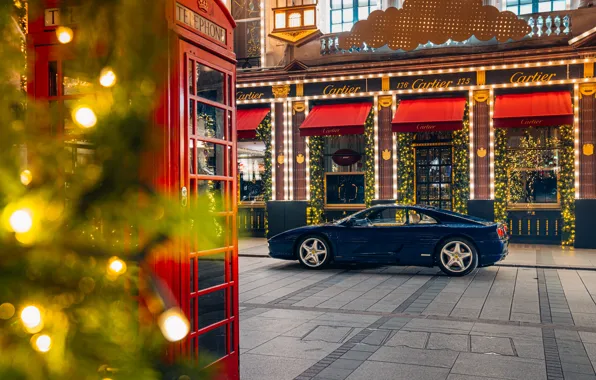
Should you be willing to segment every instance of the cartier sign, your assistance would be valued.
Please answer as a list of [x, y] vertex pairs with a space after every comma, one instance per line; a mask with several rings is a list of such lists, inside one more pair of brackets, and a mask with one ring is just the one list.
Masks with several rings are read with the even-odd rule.
[[567, 70], [567, 66], [544, 66], [546, 67], [534, 68], [528, 68], [512, 69], [495, 71], [491, 70], [486, 72], [486, 84], [499, 84], [503, 83], [516, 84], [520, 84], [542, 82], [547, 82], [568, 79]]
[[226, 44], [227, 35], [226, 34], [226, 30], [220, 26], [207, 19], [195, 12], [179, 4], [176, 4], [176, 20], [207, 36], [224, 44]]
[[367, 79], [362, 79], [358, 80], [351, 80], [334, 82], [328, 81], [330, 82], [304, 83], [304, 95], [308, 96], [317, 95], [327, 95], [331, 96], [335, 95], [337, 96], [355, 94], [367, 92]]
[[463, 86], [476, 85], [476, 72], [468, 72], [466, 73], [430, 75], [410, 76], [391, 77], [390, 82], [391, 90], [404, 90], [435, 89], [445, 89]]

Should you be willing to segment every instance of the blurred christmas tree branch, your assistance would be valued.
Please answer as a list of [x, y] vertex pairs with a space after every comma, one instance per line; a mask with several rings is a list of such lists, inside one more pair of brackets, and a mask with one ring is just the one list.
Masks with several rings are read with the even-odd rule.
[[[0, 0], [0, 194], [0, 379], [153, 379], [206, 378], [203, 366], [195, 361], [173, 363], [163, 354], [172, 347], [167, 341], [182, 340], [188, 332], [188, 322], [177, 308], [175, 296], [151, 270], [150, 262], [157, 257], [178, 258], [177, 242], [194, 239], [206, 249], [217, 246], [217, 216], [211, 213], [213, 198], [200, 200], [187, 209], [157, 188], [163, 168], [156, 167], [168, 130], [157, 122], [155, 111], [160, 102], [161, 90], [170, 80], [167, 73], [169, 37], [162, 0], [86, 0], [84, 6], [72, 1], [64, 1], [62, 11], [77, 6], [77, 25], [58, 28], [58, 39], [67, 41], [60, 51], [63, 68], [68, 63], [85, 89], [67, 101], [27, 98], [17, 78], [26, 78], [26, 53], [22, 34], [26, 29], [21, 20], [41, 18], [43, 9], [39, 1]], [[161, 306], [144, 308], [143, 298], [147, 304]], [[163, 329], [174, 322], [175, 330]]]

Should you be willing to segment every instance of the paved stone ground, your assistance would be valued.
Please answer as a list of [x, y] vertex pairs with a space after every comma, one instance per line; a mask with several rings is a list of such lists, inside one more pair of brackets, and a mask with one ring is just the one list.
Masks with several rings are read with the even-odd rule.
[[305, 270], [296, 263], [256, 257], [240, 257], [240, 319], [241, 380], [359, 380], [440, 379], [457, 380], [524, 379], [596, 379], [596, 271], [538, 268], [492, 267], [478, 270], [464, 278], [448, 278], [435, 269], [411, 267], [361, 266], [337, 266], [318, 271]]
[[[555, 245], [542, 245], [510, 244], [510, 255], [498, 265], [505, 266], [538, 266], [548, 268], [561, 268], [592, 269], [596, 270], [596, 250], [563, 248]], [[268, 251], [266, 239], [262, 238], [244, 238], [239, 240], [239, 247], [241, 256], [268, 257]]]

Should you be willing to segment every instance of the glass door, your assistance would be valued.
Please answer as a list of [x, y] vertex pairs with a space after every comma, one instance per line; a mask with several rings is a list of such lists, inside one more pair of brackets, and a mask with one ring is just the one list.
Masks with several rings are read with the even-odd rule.
[[200, 215], [201, 221], [197, 225], [207, 227], [208, 233], [197, 228], [183, 255], [186, 259], [188, 270], [183, 269], [183, 302], [191, 324], [191, 330], [186, 343], [187, 354], [194, 358], [222, 364], [231, 379], [238, 373], [238, 328], [237, 317], [238, 309], [236, 231], [236, 139], [233, 132], [233, 123], [235, 119], [233, 88], [235, 87], [234, 66], [182, 41], [184, 55], [183, 66], [185, 112], [181, 130], [182, 143], [182, 196], [188, 192], [188, 207], [199, 204], [208, 210]]
[[452, 172], [453, 148], [449, 145], [442, 146], [421, 146], [415, 148], [416, 202], [418, 204], [432, 206], [448, 210], [452, 210]]

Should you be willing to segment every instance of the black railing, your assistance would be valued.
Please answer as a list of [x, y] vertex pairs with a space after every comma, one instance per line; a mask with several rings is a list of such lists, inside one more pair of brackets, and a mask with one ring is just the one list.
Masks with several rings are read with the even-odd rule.
[[561, 239], [562, 219], [560, 210], [510, 210], [508, 213], [508, 227], [511, 241], [515, 243], [540, 244], [561, 244]]

